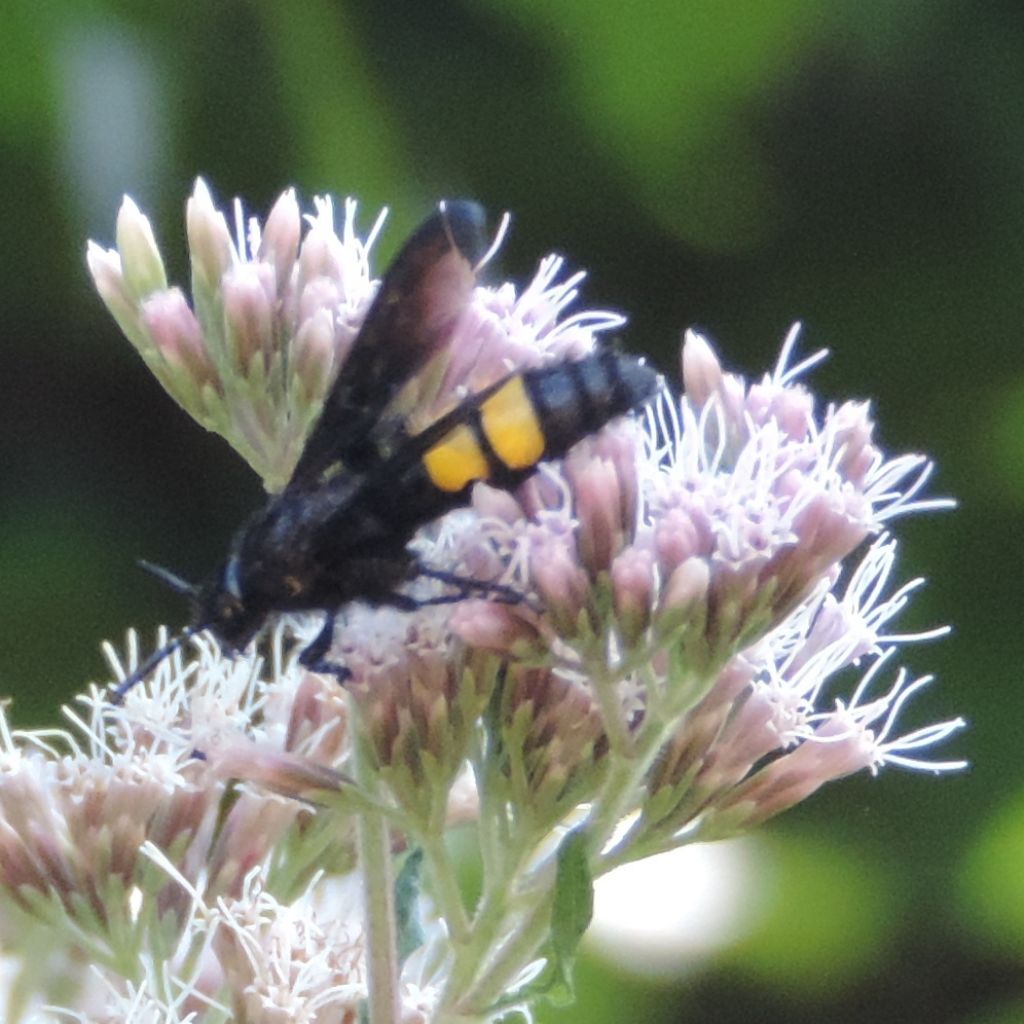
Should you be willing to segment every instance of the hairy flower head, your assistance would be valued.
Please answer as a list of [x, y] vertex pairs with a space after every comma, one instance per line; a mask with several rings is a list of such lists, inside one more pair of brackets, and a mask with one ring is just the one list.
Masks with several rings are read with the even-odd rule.
[[[539, 962], [564, 975], [568, 926], [552, 913], [579, 914], [568, 932], [582, 932], [590, 878], [654, 852], [746, 831], [844, 775], [891, 765], [939, 771], [961, 763], [931, 759], [928, 750], [963, 725], [959, 718], [906, 732], [899, 718], [928, 677], [913, 680], [895, 663], [903, 645], [945, 632], [898, 633], [895, 621], [920, 583], [894, 584], [898, 518], [946, 503], [920, 497], [932, 466], [923, 455], [888, 456], [874, 441], [874, 414], [865, 402], [822, 405], [804, 381], [821, 354], [794, 363], [795, 329], [772, 372], [752, 383], [725, 369], [706, 338], [689, 332], [681, 349], [682, 395], [666, 390], [642, 418], [614, 421], [511, 492], [478, 484], [472, 504], [422, 529], [411, 544], [417, 565], [433, 569], [402, 592], [411, 611], [350, 605], [337, 610], [332, 660], [345, 666], [342, 681], [305, 670], [296, 656], [321, 624], [280, 615], [255, 651], [229, 660], [206, 635], [193, 636], [115, 709], [94, 690], [72, 714], [74, 733], [17, 735], [0, 719], [0, 896], [32, 920], [63, 920], [76, 943], [89, 936], [110, 1015], [127, 1020], [357, 1021], [380, 979], [381, 933], [393, 948], [390, 1008], [404, 1021], [484, 1017], [531, 1001]], [[119, 212], [114, 250], [89, 244], [88, 263], [102, 300], [165, 388], [202, 424], [225, 435], [273, 491], [286, 482], [377, 291], [370, 255], [383, 219], [360, 238], [350, 200], [339, 228], [330, 199], [317, 200], [304, 222], [294, 191], [284, 193], [261, 225], [235, 211], [233, 230], [200, 180], [186, 206], [191, 295], [169, 283], [149, 222], [128, 198]], [[480, 390], [521, 368], [584, 356], [622, 317], [574, 308], [582, 278], [549, 256], [527, 286], [478, 286], [454, 324], [444, 350], [401, 388], [392, 410], [414, 434]], [[483, 876], [479, 901], [468, 905], [444, 840], [454, 826], [472, 828]], [[485, 597], [446, 606], [444, 578], [474, 581]], [[110, 651], [113, 678], [122, 680], [139, 661], [134, 638], [123, 660]], [[403, 857], [403, 876], [392, 890], [381, 867]], [[393, 935], [379, 929], [391, 898], [398, 907]], [[367, 889], [365, 910], [351, 897]]]

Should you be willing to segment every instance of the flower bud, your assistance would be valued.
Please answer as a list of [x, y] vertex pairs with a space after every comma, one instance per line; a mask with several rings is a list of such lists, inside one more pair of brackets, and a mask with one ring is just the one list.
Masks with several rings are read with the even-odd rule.
[[698, 603], [704, 602], [707, 597], [711, 576], [710, 568], [706, 559], [698, 557], [691, 557], [682, 562], [672, 571], [662, 589], [658, 614], [670, 616], [674, 621], [677, 617], [689, 615]]
[[579, 627], [579, 616], [587, 606], [591, 585], [587, 575], [581, 566], [569, 539], [549, 537], [540, 542], [530, 553], [530, 572], [533, 583], [560, 631], [569, 635], [575, 634]]
[[241, 780], [254, 783], [280, 795], [296, 799], [316, 801], [318, 793], [335, 793], [349, 784], [349, 780], [341, 773], [304, 757], [267, 746], [263, 747], [243, 738], [235, 740], [227, 739], [206, 747], [204, 755], [210, 768], [221, 778]]
[[467, 644], [472, 647], [526, 660], [543, 654], [547, 648], [538, 631], [519, 609], [492, 601], [475, 600], [460, 603], [452, 614], [450, 625], [454, 633]]
[[205, 295], [213, 292], [218, 286], [221, 278], [234, 263], [236, 258], [235, 248], [224, 217], [214, 206], [209, 190], [202, 178], [197, 178], [193, 194], [186, 203], [186, 229], [192, 265], [194, 286], [198, 302], [200, 290]]
[[626, 549], [615, 557], [611, 569], [611, 577], [616, 618], [620, 634], [625, 643], [631, 645], [638, 643], [650, 622], [653, 586], [654, 564], [653, 557], [649, 551], [634, 546]]
[[674, 569], [688, 558], [699, 553], [710, 553], [702, 550], [705, 546], [692, 516], [682, 508], [672, 507], [657, 516], [654, 526], [654, 548], [663, 577], [667, 577]]
[[473, 491], [472, 498], [473, 507], [481, 518], [494, 519], [506, 524], [512, 525], [524, 519], [524, 510], [514, 495], [508, 491], [500, 488], [490, 486], [485, 483], [478, 483]]
[[814, 411], [814, 398], [805, 388], [793, 386], [784, 388], [773, 398], [771, 407], [773, 417], [787, 436], [794, 441], [800, 441], [807, 437], [809, 429], [813, 423]]
[[342, 286], [342, 267], [339, 251], [340, 243], [331, 225], [321, 211], [321, 215], [314, 218], [308, 231], [302, 240], [298, 253], [299, 283], [302, 288], [318, 277], [325, 277]]
[[722, 378], [722, 368], [713, 350], [702, 334], [692, 330], [686, 330], [681, 355], [683, 384], [686, 397], [695, 408], [701, 408], [719, 388]]
[[201, 328], [184, 296], [178, 288], [172, 288], [154, 294], [142, 303], [141, 312], [142, 321], [155, 347], [169, 365], [191, 377], [197, 393], [207, 384], [216, 384], [218, 379], [216, 369], [205, 346]]
[[777, 758], [717, 801], [707, 816], [708, 838], [716, 838], [750, 829], [804, 800], [826, 783], [872, 766], [876, 748], [871, 739], [853, 720], [838, 714], [828, 720], [816, 735], [803, 741], [791, 751]]
[[838, 467], [845, 477], [858, 485], [862, 485], [868, 472], [878, 461], [880, 456], [878, 450], [872, 443], [874, 424], [870, 416], [870, 403], [849, 401], [839, 406], [833, 417], [836, 447], [844, 450]]
[[87, 245], [87, 265], [98, 293], [106, 306], [133, 345], [144, 350], [149, 347], [139, 321], [137, 304], [124, 277], [121, 258], [116, 251], [105, 249], [90, 240]]
[[335, 355], [335, 335], [332, 315], [327, 309], [321, 309], [302, 323], [292, 343], [289, 366], [300, 382], [308, 399], [321, 400], [333, 376]]
[[623, 516], [623, 495], [615, 465], [609, 460], [594, 456], [589, 450], [569, 455], [566, 464], [566, 475], [572, 488], [578, 522], [578, 543], [581, 560], [592, 575], [610, 569], [613, 557], [623, 545], [628, 528]]
[[275, 345], [271, 303], [259, 267], [252, 264], [240, 264], [225, 274], [222, 281], [225, 326], [235, 363], [245, 376], [252, 372], [254, 360], [260, 357], [268, 361]]
[[116, 238], [118, 251], [121, 257], [124, 278], [128, 291], [136, 300], [143, 299], [155, 291], [165, 289], [167, 285], [165, 269], [148, 219], [143, 215], [130, 197], [125, 196], [117, 217], [116, 228]]
[[296, 266], [301, 230], [301, 218], [294, 188], [289, 188], [278, 198], [267, 217], [263, 229], [257, 259], [270, 264], [275, 268], [277, 294], [283, 294]]

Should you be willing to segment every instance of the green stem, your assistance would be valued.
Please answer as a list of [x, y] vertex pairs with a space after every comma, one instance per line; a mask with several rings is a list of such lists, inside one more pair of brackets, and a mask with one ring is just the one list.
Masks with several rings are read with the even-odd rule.
[[[386, 820], [382, 814], [368, 810], [357, 817], [356, 840], [359, 862], [363, 877], [364, 925], [367, 954], [368, 1024], [396, 1024], [400, 1019], [397, 952], [397, 930], [394, 900], [394, 882], [389, 833]], [[375, 777], [365, 743], [355, 742], [355, 771], [357, 783], [369, 790], [373, 789]]]
[[543, 887], [537, 894], [543, 897], [528, 911], [519, 913], [519, 925], [500, 948], [482, 975], [463, 996], [462, 1003], [470, 1012], [483, 1013], [507, 993], [510, 985], [535, 955], [548, 935], [550, 923], [550, 887]]
[[428, 837], [421, 837], [421, 843], [428, 865], [433, 885], [433, 895], [437, 902], [438, 909], [446, 924], [451, 940], [458, 945], [464, 945], [469, 939], [470, 923], [447, 847], [444, 841], [443, 833], [433, 833]]
[[594, 803], [592, 815], [587, 826], [590, 849], [595, 855], [603, 849], [621, 821], [636, 802], [636, 794], [659, 752], [678, 726], [678, 718], [672, 717], [659, 721], [651, 716], [634, 739], [634, 754], [631, 759], [615, 758], [603, 791]]
[[506, 917], [506, 904], [499, 896], [495, 886], [488, 885], [487, 890], [481, 898], [477, 913], [473, 921], [468, 943], [455, 951], [455, 959], [445, 987], [441, 1002], [442, 1007], [461, 1006], [465, 992], [473, 981], [487, 952], [491, 947]]
[[506, 912], [508, 895], [514, 889], [513, 864], [520, 862], [519, 852], [515, 850], [506, 814], [507, 784], [498, 765], [496, 753], [485, 729], [477, 733], [472, 759], [480, 803], [478, 827], [483, 873], [483, 890], [475, 910], [466, 943], [457, 949], [441, 1002], [442, 1008], [459, 1004], [461, 995], [472, 982], [481, 965], [482, 959], [499, 931]]
[[514, 832], [506, 837], [506, 844], [498, 852], [498, 860], [485, 875], [484, 886], [466, 945], [457, 950], [441, 1002], [442, 1007], [461, 1007], [465, 1001], [465, 995], [477, 977], [485, 960], [507, 923], [519, 919], [523, 916], [517, 905], [519, 881], [526, 855], [523, 841]]
[[586, 668], [591, 681], [593, 691], [597, 698], [611, 750], [621, 758], [631, 758], [634, 754], [634, 740], [623, 717], [622, 704], [618, 690], [618, 684], [623, 677], [618, 673], [610, 673], [605, 659], [598, 657], [586, 658]]

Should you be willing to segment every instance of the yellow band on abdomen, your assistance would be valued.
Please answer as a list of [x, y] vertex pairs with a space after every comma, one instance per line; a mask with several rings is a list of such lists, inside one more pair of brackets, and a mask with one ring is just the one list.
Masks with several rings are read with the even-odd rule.
[[520, 375], [512, 378], [480, 405], [481, 422], [486, 438], [495, 454], [507, 468], [514, 470], [532, 467], [543, 457], [545, 446], [543, 430]]
[[488, 475], [488, 465], [472, 429], [463, 424], [453, 429], [423, 455], [423, 463], [432, 482], [440, 489], [447, 492], [459, 492], [470, 482], [486, 479]]

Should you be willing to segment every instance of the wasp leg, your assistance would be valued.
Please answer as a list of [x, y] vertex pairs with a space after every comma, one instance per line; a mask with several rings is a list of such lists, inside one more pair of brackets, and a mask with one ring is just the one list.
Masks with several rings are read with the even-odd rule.
[[479, 580], [469, 577], [464, 577], [447, 571], [420, 565], [416, 568], [419, 574], [438, 581], [455, 588], [456, 593], [420, 600], [419, 605], [428, 605], [452, 603], [460, 601], [472, 596], [483, 596], [492, 597], [500, 603], [517, 604], [524, 600], [524, 595], [513, 587], [505, 584]]
[[334, 675], [340, 684], [352, 676], [350, 670], [342, 664], [328, 660], [327, 655], [333, 643], [335, 612], [330, 610], [325, 613], [325, 621], [320, 631], [310, 644], [301, 652], [298, 659], [300, 664], [311, 672]]

